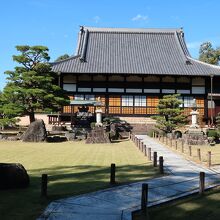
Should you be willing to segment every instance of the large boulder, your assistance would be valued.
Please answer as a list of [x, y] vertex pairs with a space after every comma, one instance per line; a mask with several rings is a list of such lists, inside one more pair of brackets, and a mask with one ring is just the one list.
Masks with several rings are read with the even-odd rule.
[[24, 134], [22, 135], [21, 139], [25, 142], [40, 142], [45, 140], [47, 136], [46, 128], [43, 120], [39, 119], [31, 123]]
[[24, 188], [29, 186], [29, 181], [30, 183], [29, 177], [26, 170], [25, 169], [21, 164], [17, 163], [0, 163], [0, 189], [5, 189], [20, 188]]

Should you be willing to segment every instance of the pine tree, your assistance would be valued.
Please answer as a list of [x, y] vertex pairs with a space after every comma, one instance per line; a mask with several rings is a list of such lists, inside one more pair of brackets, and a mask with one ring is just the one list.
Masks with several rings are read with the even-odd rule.
[[3, 114], [12, 116], [29, 115], [30, 122], [35, 121], [35, 111], [46, 111], [48, 112], [60, 110], [61, 106], [69, 103], [68, 97], [64, 95], [63, 91], [57, 84], [57, 75], [51, 71], [51, 67], [48, 62], [50, 58], [48, 54], [48, 48], [44, 46], [16, 46], [16, 49], [21, 53], [18, 55], [14, 55], [13, 60], [17, 62], [20, 66], [15, 67], [14, 71], [6, 71], [8, 83], [7, 84], [3, 91], [2, 98], [3, 105], [2, 110]]
[[186, 114], [185, 116], [182, 109], [181, 111], [180, 105], [183, 103], [177, 98], [181, 95], [177, 94], [173, 94], [175, 95], [167, 95], [163, 96], [163, 99], [160, 99], [159, 102], [157, 109], [159, 114], [160, 115], [152, 117], [157, 120], [155, 121], [157, 122], [156, 127], [165, 132], [166, 133], [170, 133], [177, 128], [183, 126], [188, 122]]

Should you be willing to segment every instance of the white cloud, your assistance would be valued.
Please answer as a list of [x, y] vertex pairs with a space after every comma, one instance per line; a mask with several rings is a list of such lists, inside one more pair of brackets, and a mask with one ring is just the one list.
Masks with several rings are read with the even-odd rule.
[[149, 19], [148, 16], [139, 14], [137, 15], [130, 20], [134, 21], [147, 21]]
[[203, 42], [196, 41], [195, 42], [191, 42], [187, 43], [188, 50], [189, 49], [198, 49], [202, 43]]
[[94, 16], [96, 17], [93, 17], [94, 22], [97, 23], [99, 22], [101, 18], [98, 16]]

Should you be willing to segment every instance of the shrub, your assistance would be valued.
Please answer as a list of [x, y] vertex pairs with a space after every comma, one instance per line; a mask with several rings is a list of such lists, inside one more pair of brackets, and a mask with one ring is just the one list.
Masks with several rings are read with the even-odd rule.
[[207, 136], [210, 137], [214, 137], [214, 139], [220, 138], [219, 137], [219, 132], [217, 130], [211, 129], [213, 130], [208, 130], [207, 132]]

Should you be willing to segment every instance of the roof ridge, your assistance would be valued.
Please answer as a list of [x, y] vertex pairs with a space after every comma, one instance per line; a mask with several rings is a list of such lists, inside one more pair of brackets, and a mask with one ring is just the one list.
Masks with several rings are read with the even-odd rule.
[[180, 28], [118, 28], [100, 27], [93, 27], [85, 26], [84, 29], [86, 29], [90, 32], [115, 32], [136, 33], [154, 33], [169, 33], [180, 32], [183, 30]]
[[[188, 56], [187, 57], [187, 58], [195, 62], [208, 66], [213, 68], [220, 69], [220, 66], [207, 63], [204, 62], [193, 58]], [[210, 74], [211, 74], [211, 73], [210, 72]]]
[[52, 62], [52, 64], [57, 64], [73, 59], [75, 59], [81, 56], [79, 55], [73, 55], [65, 59], [57, 61]]

